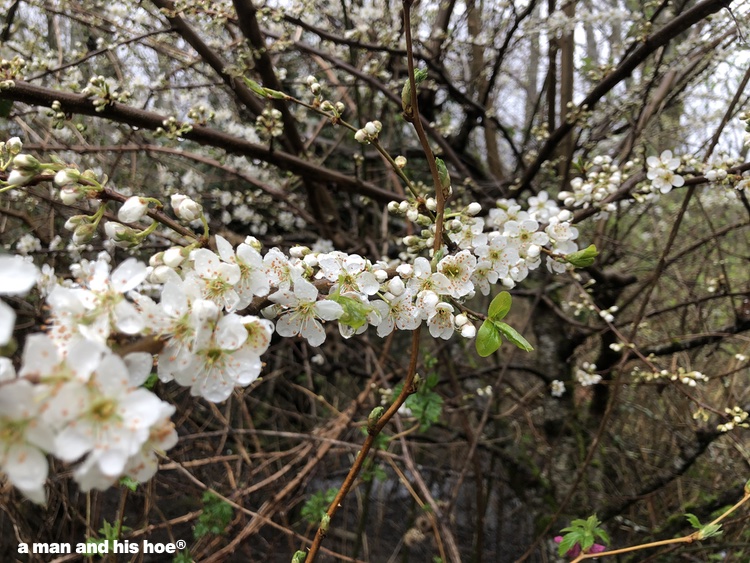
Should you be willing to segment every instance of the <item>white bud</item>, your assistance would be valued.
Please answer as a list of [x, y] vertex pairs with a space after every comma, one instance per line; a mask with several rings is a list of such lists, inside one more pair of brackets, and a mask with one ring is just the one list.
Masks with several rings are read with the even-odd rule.
[[367, 122], [364, 127], [364, 130], [369, 136], [373, 137], [377, 135], [379, 131], [375, 124], [372, 122]]
[[63, 204], [70, 205], [78, 201], [83, 198], [83, 194], [74, 188], [62, 188], [60, 192], [60, 198]]
[[6, 146], [10, 154], [18, 154], [23, 149], [23, 145], [19, 137], [12, 137], [6, 142]]
[[388, 289], [394, 296], [398, 296], [402, 295], [405, 290], [405, 285], [403, 281], [400, 277], [393, 277], [388, 283]]
[[413, 276], [414, 272], [413, 266], [409, 264], [400, 264], [396, 269], [397, 273], [403, 278], [410, 278]]
[[402, 213], [406, 213], [406, 212], [409, 208], [409, 203], [406, 201], [401, 201], [399, 204], [399, 211]]
[[355, 132], [355, 133], [354, 137], [356, 141], [363, 144], [369, 142], [367, 133], [364, 129], [360, 129]]
[[17, 154], [13, 159], [13, 168], [17, 170], [32, 172], [39, 170], [40, 164], [38, 160], [32, 156], [27, 154]]
[[33, 176], [33, 175], [20, 170], [12, 170], [8, 176], [7, 181], [8, 185], [15, 186], [22, 186], [29, 182]]
[[435, 198], [427, 198], [425, 202], [425, 205], [427, 209], [431, 211], [435, 211], [437, 208], [437, 202]]
[[58, 171], [55, 176], [54, 181], [58, 186], [64, 187], [76, 182], [79, 178], [80, 174], [77, 170], [70, 168], [65, 168]]
[[477, 202], [473, 202], [468, 205], [466, 209], [466, 213], [469, 215], [474, 216], [481, 212], [481, 205]]
[[472, 323], [467, 323], [461, 327], [461, 336], [468, 339], [473, 339], [476, 335], [476, 328]]
[[164, 252], [163, 259], [164, 264], [169, 267], [174, 269], [178, 267], [184, 261], [185, 257], [183, 254], [184, 249], [181, 247], [172, 247]]
[[402, 169], [406, 166], [407, 162], [407, 159], [403, 156], [400, 155], [395, 158], [395, 162], [396, 166], [400, 169]]
[[468, 321], [468, 318], [466, 314], [462, 313], [461, 313], [457, 315], [456, 315], [454, 323], [455, 322], [456, 327], [461, 327], [465, 325]]
[[419, 215], [417, 209], [412, 208], [407, 211], [406, 216], [410, 221], [415, 222], [417, 219]]
[[389, 212], [393, 214], [398, 213], [399, 209], [399, 205], [397, 201], [392, 201], [388, 203], [387, 208]]
[[171, 204], [177, 217], [185, 221], [190, 222], [200, 218], [203, 211], [202, 206], [193, 200], [186, 196], [181, 194], [175, 194], [171, 196]]
[[382, 283], [386, 281], [388, 277], [388, 273], [386, 271], [379, 269], [375, 269], [374, 271], [373, 269], [373, 274], [378, 282]]
[[148, 209], [148, 202], [143, 198], [134, 195], [126, 200], [118, 211], [118, 219], [124, 223], [133, 223], [141, 219], [146, 213]]
[[528, 247], [527, 252], [527, 257], [531, 258], [535, 258], [539, 256], [541, 251], [540, 247], [537, 245], [533, 244]]

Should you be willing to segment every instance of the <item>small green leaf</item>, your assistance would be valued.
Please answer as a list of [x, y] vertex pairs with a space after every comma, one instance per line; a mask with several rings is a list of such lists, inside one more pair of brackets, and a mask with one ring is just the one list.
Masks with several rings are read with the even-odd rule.
[[701, 530], [699, 534], [699, 539], [704, 539], [717, 536], [722, 534], [723, 532], [721, 529], [721, 524], [710, 524], [712, 525], [707, 525], [703, 528]]
[[130, 491], [135, 492], [139, 484], [136, 480], [131, 477], [127, 476], [120, 477], [119, 483], [129, 489]]
[[479, 355], [483, 357], [486, 357], [497, 351], [502, 343], [500, 332], [491, 320], [485, 320], [477, 333], [476, 342], [476, 349]]
[[435, 160], [442, 189], [448, 189], [451, 185], [451, 180], [449, 172], [444, 162], [441, 158], [437, 157], [436, 156]]
[[267, 88], [264, 88], [265, 93], [268, 98], [285, 100], [291, 97], [289, 95], [279, 91]]
[[[402, 97], [402, 108], [404, 113], [411, 114], [411, 84], [408, 77], [402, 89], [401, 99]], [[415, 83], [417, 87], [427, 78], [428, 74], [427, 70], [420, 69], [415, 71]]]
[[494, 321], [502, 320], [510, 310], [512, 301], [511, 295], [507, 292], [503, 291], [496, 296], [492, 301], [489, 307], [488, 314], [488, 318]]
[[243, 77], [243, 81], [244, 80], [247, 87], [260, 96], [264, 98], [268, 97], [267, 96], [266, 91], [260, 84], [253, 80], [249, 78]]
[[579, 268], [584, 268], [590, 266], [594, 263], [596, 256], [598, 256], [598, 252], [595, 245], [592, 244], [587, 248], [568, 255], [564, 258], [572, 265]]
[[297, 550], [293, 556], [291, 563], [303, 563], [306, 557], [306, 553], [304, 552], [305, 551]]
[[692, 527], [696, 529], [700, 529], [703, 527], [701, 523], [697, 517], [693, 514], [689, 513], [685, 514], [685, 515]]
[[573, 533], [568, 533], [570, 534], [565, 535], [559, 545], [558, 550], [558, 555], [563, 556], [570, 550], [574, 548], [578, 542], [576, 541], [578, 540], [577, 535]]
[[338, 320], [341, 324], [349, 326], [355, 330], [355, 331], [367, 323], [367, 316], [371, 308], [357, 299], [343, 295], [338, 291], [328, 296], [329, 299], [339, 304], [343, 308], [344, 313]]
[[517, 331], [507, 324], [502, 322], [494, 322], [494, 324], [503, 336], [519, 348], [527, 352], [533, 351], [534, 349], [526, 339], [519, 333]]

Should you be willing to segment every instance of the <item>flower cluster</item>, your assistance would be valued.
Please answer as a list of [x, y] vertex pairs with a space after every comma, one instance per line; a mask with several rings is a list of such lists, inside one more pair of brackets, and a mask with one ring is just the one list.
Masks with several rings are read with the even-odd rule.
[[141, 386], [151, 372], [152, 359], [148, 353], [134, 353], [122, 358], [100, 343], [80, 340], [63, 352], [48, 335], [36, 334], [27, 339], [23, 357], [23, 366], [17, 377], [9, 360], [0, 364], [0, 467], [14, 485], [33, 501], [40, 503], [45, 501], [44, 483], [48, 473], [47, 453], [67, 462], [80, 461], [73, 472], [74, 477], [84, 491], [108, 488], [124, 474], [142, 482], [152, 477], [157, 468], [156, 452], [171, 448], [178, 439], [169, 418], [175, 409]]
[[[389, 204], [389, 209], [425, 227], [420, 235], [405, 238], [406, 251], [395, 261], [374, 261], [321, 246], [314, 250], [300, 245], [285, 252], [278, 248], [264, 249], [252, 236], [236, 247], [220, 236], [215, 236], [215, 250], [200, 247], [199, 240], [155, 254], [147, 265], [131, 257], [113, 268], [109, 253], [72, 265], [73, 279], [60, 281], [46, 271], [43, 292], [50, 310], [47, 334], [29, 337], [17, 377], [8, 360], [2, 363], [3, 384], [14, 400], [0, 405], [0, 419], [14, 431], [0, 432], [6, 443], [0, 464], [16, 485], [33, 500], [42, 501], [47, 452], [67, 462], [80, 462], [73, 474], [84, 489], [107, 487], [123, 474], [146, 479], [156, 466], [153, 450], [170, 448], [175, 438], [168, 419], [173, 410], [141, 385], [153, 369], [161, 380], [189, 387], [192, 394], [214, 402], [225, 401], [236, 387], [245, 387], [258, 379], [274, 329], [281, 337], [302, 337], [315, 348], [326, 340], [326, 323], [336, 323], [341, 334], [347, 338], [373, 327], [381, 338], [396, 330], [414, 330], [424, 323], [433, 337], [448, 340], [456, 332], [466, 339], [476, 337], [475, 315], [463, 309], [463, 302], [478, 292], [488, 296], [494, 284], [512, 288], [542, 264], [542, 254], [550, 271], [563, 273], [572, 267], [565, 256], [577, 251], [578, 230], [570, 224], [572, 216], [542, 192], [529, 199], [527, 211], [515, 199], [501, 200], [485, 217], [478, 202], [447, 212], [443, 246], [433, 254], [435, 201], [431, 199]], [[61, 163], [16, 162], [22, 154], [7, 158], [15, 168], [48, 174], [70, 200], [96, 196], [103, 186], [91, 171], [80, 172]], [[133, 247], [154, 230], [155, 222], [142, 233], [124, 224], [144, 220], [150, 205], [162, 206], [154, 199], [132, 196], [118, 209], [118, 221], [106, 221], [104, 231], [116, 246]], [[24, 293], [40, 278], [36, 268], [19, 257], [0, 269], [16, 281], [3, 284], [5, 291]], [[109, 348], [117, 335], [154, 338], [162, 344], [156, 358], [143, 352], [120, 357]], [[202, 206], [186, 195], [171, 195], [172, 212], [180, 221], [209, 227]], [[68, 220], [76, 238], [84, 242], [96, 233], [105, 206], [100, 206], [92, 216], [75, 216]], [[12, 333], [13, 315], [0, 308], [1, 335], [7, 341]]]

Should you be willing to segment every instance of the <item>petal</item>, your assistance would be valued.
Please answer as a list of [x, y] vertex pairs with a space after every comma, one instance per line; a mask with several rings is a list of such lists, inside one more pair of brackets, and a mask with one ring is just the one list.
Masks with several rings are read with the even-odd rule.
[[0, 256], [0, 294], [7, 295], [21, 295], [27, 293], [37, 281], [39, 277], [39, 270], [31, 263], [26, 261], [19, 256]]
[[337, 302], [327, 300], [317, 302], [314, 306], [316, 316], [328, 321], [336, 320], [342, 316], [344, 312], [343, 308]]
[[148, 274], [148, 269], [145, 264], [133, 258], [129, 258], [118, 266], [111, 274], [111, 281], [113, 289], [120, 293], [124, 293], [135, 288], [145, 280]]
[[0, 346], [7, 344], [11, 338], [14, 330], [16, 315], [13, 309], [4, 302], [0, 300]]

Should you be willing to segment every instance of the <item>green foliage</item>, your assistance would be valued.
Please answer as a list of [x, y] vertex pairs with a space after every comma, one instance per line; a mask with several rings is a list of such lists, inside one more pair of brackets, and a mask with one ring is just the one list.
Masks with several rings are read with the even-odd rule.
[[578, 268], [584, 268], [592, 265], [598, 255], [598, 252], [595, 245], [592, 244], [585, 249], [573, 253], [566, 256], [566, 259], [569, 263]]
[[199, 539], [209, 534], [220, 535], [224, 534], [233, 516], [233, 507], [214, 494], [209, 491], [205, 491], [202, 497], [203, 507], [203, 512], [199, 517], [193, 531], [195, 539]]
[[301, 516], [309, 523], [313, 525], [320, 523], [328, 508], [335, 498], [338, 491], [336, 488], [330, 488], [325, 491], [319, 491], [315, 493], [306, 501], [301, 510]]
[[[407, 114], [411, 114], [412, 110], [411, 101], [411, 84], [409, 79], [407, 78], [403, 87], [401, 96], [402, 104], [402, 110]], [[415, 85], [418, 86], [428, 77], [428, 70], [419, 69], [416, 70], [414, 75], [415, 79]]]
[[692, 527], [700, 531], [698, 539], [704, 539], [720, 535], [724, 532], [721, 529], [721, 524], [715, 524], [703, 525], [695, 515], [690, 513], [684, 514]]
[[503, 336], [519, 348], [528, 352], [534, 349], [525, 338], [508, 324], [500, 321], [508, 314], [513, 300], [508, 292], [501, 292], [492, 301], [488, 310], [488, 317], [483, 323], [477, 333], [476, 342], [476, 350], [480, 356], [486, 357], [498, 350], [502, 343]]
[[155, 373], [151, 373], [143, 384], [143, 388], [144, 387], [149, 390], [153, 390], [155, 386], [158, 381], [158, 375]]
[[296, 551], [292, 558], [291, 563], [303, 563], [306, 557], [306, 553], [303, 551], [300, 550]]
[[[435, 372], [423, 379], [418, 383], [417, 391], [406, 399], [404, 406], [410, 410], [420, 426], [420, 432], [424, 432], [434, 424], [439, 421], [441, 416], [444, 402], [442, 397], [433, 390], [439, 381], [439, 375]], [[398, 395], [401, 391], [403, 384], [400, 384], [394, 388], [394, 395]]]
[[563, 538], [558, 547], [558, 554], [562, 556], [578, 545], [583, 553], [587, 553], [589, 549], [593, 546], [597, 539], [601, 540], [605, 545], [610, 543], [610, 539], [606, 531], [599, 527], [600, 522], [597, 517], [594, 515], [585, 520], [577, 519], [572, 521], [570, 526], [562, 529]]
[[188, 549], [185, 549], [175, 555], [173, 559], [172, 563], [195, 563]]
[[87, 538], [86, 543], [99, 545], [100, 544], [106, 543], [108, 548], [107, 551], [112, 552], [114, 548], [114, 541], [119, 539], [121, 532], [130, 530], [131, 528], [124, 526], [120, 526], [119, 520], [117, 520], [111, 524], [106, 520], [103, 520], [102, 528], [99, 529], [98, 533], [101, 537], [97, 538]]
[[135, 492], [139, 484], [136, 480], [131, 477], [127, 476], [122, 476], [119, 481], [120, 485], [124, 486], [130, 490], [131, 492]]

